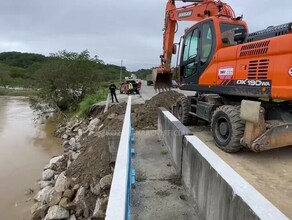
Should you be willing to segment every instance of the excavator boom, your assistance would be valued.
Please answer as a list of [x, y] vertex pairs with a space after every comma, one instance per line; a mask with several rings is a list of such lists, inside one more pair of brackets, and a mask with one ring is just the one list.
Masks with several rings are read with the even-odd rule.
[[235, 14], [231, 7], [227, 4], [220, 1], [210, 0], [183, 0], [183, 2], [192, 2], [193, 4], [188, 5], [181, 7], [176, 7], [175, 0], [169, 0], [166, 6], [163, 39], [163, 53], [160, 57], [161, 61], [161, 65], [153, 70], [153, 81], [155, 90], [166, 90], [171, 88], [171, 82], [173, 73], [171, 69], [171, 64], [172, 54], [176, 54], [176, 46], [174, 43], [174, 39], [178, 21], [191, 21], [198, 22], [212, 16], [221, 16], [229, 18], [235, 19]]

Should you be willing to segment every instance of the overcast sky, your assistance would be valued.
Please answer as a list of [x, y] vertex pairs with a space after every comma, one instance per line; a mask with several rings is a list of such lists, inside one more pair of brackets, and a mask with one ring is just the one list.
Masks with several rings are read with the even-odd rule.
[[[159, 56], [162, 52], [162, 33], [165, 5], [168, 0], [46, 0], [0, 0], [1, 4], [0, 9], [0, 25], [1, 29], [0, 40], [0, 52], [9, 51], [14, 51], [40, 53], [45, 55], [65, 49], [69, 51], [79, 52], [86, 49], [90, 51], [91, 56], [97, 55], [107, 63], [119, 65], [122, 58], [124, 66], [131, 70], [136, 70], [142, 68], [149, 68], [159, 64]], [[276, 1], [268, 0], [225, 0], [234, 10], [237, 16], [243, 14], [245, 20], [248, 23], [250, 32], [266, 28], [267, 26], [283, 24], [292, 21], [292, 0], [280, 0]]]

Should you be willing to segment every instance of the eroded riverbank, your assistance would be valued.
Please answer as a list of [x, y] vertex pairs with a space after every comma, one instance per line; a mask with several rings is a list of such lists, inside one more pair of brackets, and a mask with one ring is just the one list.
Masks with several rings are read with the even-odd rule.
[[30, 195], [25, 196], [25, 192], [30, 188], [37, 190], [36, 180], [39, 179], [44, 166], [52, 156], [61, 154], [62, 150], [59, 139], [52, 136], [55, 126], [51, 121], [44, 124], [40, 123], [36, 118], [37, 116], [30, 107], [28, 99], [23, 97], [0, 97], [0, 148], [1, 152], [0, 157], [0, 193], [1, 197], [0, 202], [0, 219], [30, 219], [30, 205], [31, 207]]

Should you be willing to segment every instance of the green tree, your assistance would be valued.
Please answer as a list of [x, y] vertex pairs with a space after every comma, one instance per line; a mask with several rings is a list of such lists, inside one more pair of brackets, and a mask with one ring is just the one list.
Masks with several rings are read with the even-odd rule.
[[41, 86], [42, 90], [42, 94], [44, 95], [54, 103], [62, 110], [71, 110], [77, 107], [77, 106], [85, 96], [92, 93], [97, 90], [100, 76], [99, 77], [97, 66], [99, 63], [91, 59], [88, 51], [86, 50], [79, 53], [72, 52], [68, 52], [64, 50], [57, 53], [51, 54], [51, 58], [46, 63], [45, 62], [37, 72], [38, 81]]

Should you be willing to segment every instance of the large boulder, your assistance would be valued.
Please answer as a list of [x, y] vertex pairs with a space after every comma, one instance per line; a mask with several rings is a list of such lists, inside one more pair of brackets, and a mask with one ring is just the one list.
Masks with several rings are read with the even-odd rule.
[[96, 202], [95, 208], [93, 212], [93, 217], [98, 218], [104, 219], [108, 201], [108, 197], [104, 198], [98, 198]]
[[72, 199], [74, 195], [75, 194], [73, 190], [69, 189], [66, 189], [63, 194], [63, 197], [67, 197], [68, 199]]
[[53, 186], [54, 185], [54, 181], [50, 180], [52, 181], [39, 181], [38, 184], [39, 184], [41, 189], [45, 188], [47, 186]]
[[81, 138], [83, 134], [83, 133], [82, 129], [78, 129], [78, 134]]
[[56, 163], [64, 160], [64, 155], [60, 155], [62, 156], [57, 156], [52, 158], [49, 163], [50, 168], [53, 164], [57, 164]]
[[60, 206], [56, 205], [55, 205], [51, 207], [50, 207], [48, 211], [47, 215], [46, 215], [44, 220], [52, 220], [61, 219], [65, 219], [69, 218], [69, 211], [66, 209]]
[[89, 132], [94, 131], [96, 126], [100, 121], [100, 119], [99, 118], [95, 118], [91, 120], [88, 126], [88, 128]]
[[45, 181], [51, 180], [54, 176], [54, 174], [55, 174], [53, 170], [49, 169], [47, 169], [42, 172], [42, 176], [41, 179]]
[[102, 178], [101, 179], [99, 183], [102, 189], [109, 189], [111, 185], [112, 179], [112, 174], [108, 174], [110, 175], [107, 175]]
[[58, 192], [54, 189], [52, 190], [48, 193], [48, 197], [46, 202], [51, 206], [56, 205], [59, 203], [62, 197], [62, 192]]
[[60, 200], [59, 205], [60, 206], [65, 208], [69, 206], [68, 205], [70, 202], [70, 200], [66, 197], [64, 197]]
[[62, 139], [66, 139], [65, 140], [69, 137], [69, 135], [65, 133], [65, 134], [62, 135]]
[[42, 203], [38, 202], [34, 204], [31, 208], [32, 219], [34, 219], [38, 220], [44, 218], [46, 214], [49, 207], [48, 205], [42, 205], [40, 204]]
[[65, 170], [63, 173], [62, 171], [56, 180], [55, 189], [58, 192], [62, 192], [64, 191], [69, 187], [70, 183], [70, 179], [68, 179], [65, 175]]
[[96, 202], [95, 208], [93, 212], [93, 217], [97, 217], [96, 218], [100, 216], [101, 204], [102, 201], [101, 198], [98, 198]]
[[74, 203], [78, 203], [80, 201], [84, 199], [85, 195], [85, 187], [82, 186], [77, 190], [76, 195], [73, 201]]
[[37, 195], [33, 198], [37, 201], [42, 203], [40, 204], [45, 204], [48, 200], [48, 195], [55, 189], [51, 186], [47, 186], [45, 187], [37, 193]]
[[97, 184], [93, 185], [95, 184], [90, 184], [90, 190], [93, 194], [98, 196], [100, 194], [101, 188], [100, 184], [98, 182]]
[[69, 145], [74, 148], [76, 145], [76, 140], [73, 136], [69, 141]]

